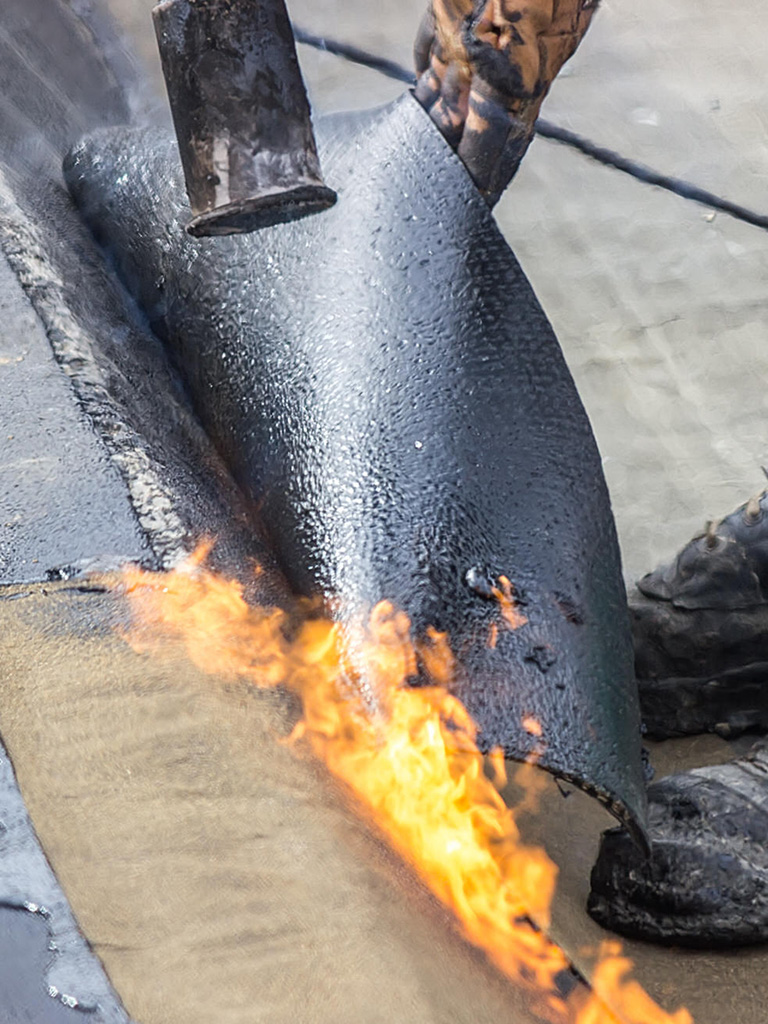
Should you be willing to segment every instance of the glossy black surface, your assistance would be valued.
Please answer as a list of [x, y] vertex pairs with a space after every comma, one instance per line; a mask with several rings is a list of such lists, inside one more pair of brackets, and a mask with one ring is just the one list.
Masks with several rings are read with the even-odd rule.
[[[192, 240], [182, 230], [188, 216], [175, 143], [163, 132], [100, 133], [76, 149], [68, 164], [67, 178], [85, 217], [107, 245], [158, 333], [171, 346], [209, 433], [257, 510], [280, 564], [296, 591], [323, 594], [342, 620], [354, 620], [384, 598], [407, 610], [419, 632], [431, 625], [448, 632], [459, 665], [454, 688], [481, 726], [481, 743], [520, 758], [538, 750], [542, 764], [594, 791], [617, 813], [644, 816], [638, 713], [619, 551], [598, 455], [589, 424], [555, 337], [520, 268], [465, 170], [416, 102], [408, 95], [388, 108], [362, 115], [332, 117], [318, 124], [318, 141], [327, 181], [340, 194], [337, 206], [322, 215], [241, 238]], [[473, 583], [510, 578], [528, 623], [514, 631], [505, 628], [497, 604]], [[543, 725], [543, 746], [521, 724], [532, 715]]]

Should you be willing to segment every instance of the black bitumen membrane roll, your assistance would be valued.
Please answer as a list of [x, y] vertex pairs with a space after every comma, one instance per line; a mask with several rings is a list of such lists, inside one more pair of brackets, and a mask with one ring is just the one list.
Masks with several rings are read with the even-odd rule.
[[[382, 110], [319, 120], [316, 134], [327, 181], [340, 195], [336, 208], [303, 221], [264, 229], [248, 237], [192, 240], [182, 230], [189, 216], [175, 139], [159, 130], [100, 132], [77, 147], [67, 162], [66, 177], [83, 215], [109, 251], [152, 324], [174, 354], [206, 429], [251, 502], [293, 591], [322, 595], [342, 621], [353, 621], [386, 598], [407, 612], [419, 634], [431, 626], [447, 632], [459, 663], [454, 689], [479, 724], [482, 747], [499, 746], [514, 759], [536, 754], [543, 766], [589, 789], [635, 827], [644, 819], [638, 711], [625, 595], [613, 518], [592, 431], [554, 334], [527, 280], [461, 163], [410, 94]], [[491, 592], [504, 576], [511, 580], [526, 625], [506, 630]], [[522, 724], [532, 717], [541, 724], [543, 743]]]

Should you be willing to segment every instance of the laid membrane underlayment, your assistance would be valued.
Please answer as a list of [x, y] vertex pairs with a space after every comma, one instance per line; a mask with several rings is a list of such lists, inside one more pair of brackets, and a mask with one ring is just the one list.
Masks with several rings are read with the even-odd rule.
[[[3, 663], [3, 709], [0, 724], [38, 835], [85, 933], [134, 1020], [152, 1023], [259, 1020], [358, 1021], [457, 1021], [536, 1020], [523, 997], [458, 936], [452, 917], [425, 893], [406, 867], [371, 833], [321, 769], [276, 741], [290, 728], [297, 710], [278, 695], [202, 674], [172, 645], [162, 657], [135, 654], [114, 629], [127, 625], [127, 609], [115, 596], [75, 580], [6, 590], [0, 608]], [[584, 911], [600, 831], [611, 822], [605, 811], [583, 793], [551, 783], [538, 796], [538, 813], [522, 820], [524, 838], [543, 843], [561, 870], [552, 932], [587, 974], [604, 933]], [[719, 1024], [725, 1008], [736, 1006], [746, 1024], [763, 1024], [765, 952], [759, 947], [728, 954], [693, 953], [625, 942], [640, 981], [669, 1011], [685, 1003], [699, 1024]], [[661, 773], [728, 759], [732, 746], [712, 736], [658, 745], [652, 753]], [[59, 970], [29, 978], [29, 989], [56, 982], [84, 996], [89, 975], [61, 956]], [[39, 862], [25, 854], [22, 879], [42, 902], [52, 890], [39, 887]], [[68, 933], [55, 918], [63, 908], [54, 902], [46, 926], [56, 929], [64, 952]], [[2, 791], [2, 819], [8, 823], [10, 779]], [[49, 1001], [65, 1023], [74, 1012]], [[521, 795], [511, 784], [508, 797], [513, 804]], [[53, 1013], [38, 1024], [61, 1024]]]
[[423, 892], [400, 861], [373, 835], [329, 784], [322, 769], [278, 742], [290, 729], [296, 710], [279, 693], [258, 691], [199, 673], [178, 649], [166, 659], [136, 654], [115, 632], [127, 609], [112, 595], [62, 585], [0, 603], [0, 631], [15, 638], [4, 653], [1, 729], [39, 836], [95, 953], [100, 957], [133, 1019], [146, 1024], [263, 1021], [343, 1022], [409, 1020], [417, 1022], [529, 1020], [524, 998], [457, 935], [449, 913]]

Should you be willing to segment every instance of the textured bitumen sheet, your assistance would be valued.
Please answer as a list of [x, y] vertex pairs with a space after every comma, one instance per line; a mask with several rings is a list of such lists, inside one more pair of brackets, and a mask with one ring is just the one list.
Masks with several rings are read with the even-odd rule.
[[[65, 173], [82, 212], [113, 257], [157, 331], [170, 343], [204, 425], [258, 513], [281, 568], [299, 593], [322, 596], [342, 623], [353, 623], [383, 599], [408, 612], [418, 636], [433, 627], [448, 634], [457, 662], [452, 688], [478, 723], [482, 748], [500, 747], [520, 760], [536, 750], [539, 764], [582, 784], [620, 815], [642, 825], [644, 806], [637, 709], [625, 599], [613, 522], [592, 432], [553, 334], [525, 278], [465, 170], [419, 105], [408, 95], [392, 105], [365, 115], [318, 120], [317, 135], [325, 177], [340, 194], [336, 206], [324, 214], [239, 237], [196, 240], [184, 235], [188, 211], [173, 137], [151, 131], [97, 132], [77, 148]], [[503, 575], [512, 581], [527, 621], [514, 631], [506, 628], [490, 590]], [[542, 745], [523, 725], [530, 716], [540, 722]], [[553, 498], [553, 479], [564, 496], [566, 511]]]
[[[465, 365], [468, 381], [437, 389], [411, 425], [426, 441], [393, 433], [390, 453], [371, 451], [362, 405], [350, 427], [365, 443], [350, 461], [337, 441], [331, 462], [322, 460], [322, 443], [301, 451], [302, 423], [281, 420], [283, 447], [298, 439], [298, 463], [274, 446], [268, 419], [280, 420], [280, 373], [261, 405], [266, 418], [255, 448], [248, 442], [250, 426], [228, 446], [219, 431], [216, 436], [234, 468], [254, 458], [289, 471], [288, 479], [264, 480], [264, 494], [244, 475], [252, 500], [262, 503], [320, 464], [329, 486], [319, 497], [326, 523], [315, 523], [311, 505], [264, 509], [282, 555], [305, 525], [313, 540], [282, 561], [299, 577], [315, 574], [317, 583], [352, 581], [352, 592], [345, 593], [347, 614], [357, 613], [381, 597], [393, 598], [415, 615], [418, 627], [445, 627], [458, 645], [469, 621], [474, 664], [467, 663], [463, 695], [482, 725], [485, 745], [502, 742], [510, 753], [522, 757], [532, 746], [520, 719], [533, 714], [550, 734], [542, 762], [583, 782], [616, 807], [642, 817], [637, 708], [631, 698], [630, 661], [615, 538], [590, 430], [546, 320], [461, 167], [411, 100], [380, 122], [398, 126], [392, 165], [427, 188], [416, 204], [431, 215], [430, 231], [444, 232], [430, 204], [446, 205], [445, 218], [462, 226], [443, 257], [435, 257], [435, 280], [456, 290], [445, 309], [440, 292], [432, 301], [437, 345], [431, 371], [419, 357], [392, 364], [394, 389], [383, 387], [372, 362], [363, 396], [410, 390], [418, 413], [418, 394], [430, 394], [428, 377], [443, 361], [439, 333], [466, 306], [458, 349], [446, 363], [444, 379]], [[202, 527], [224, 539], [224, 550], [266, 558], [238, 515], [227, 520], [227, 510], [242, 508], [190, 418], [157, 344], [147, 333], [78, 222], [60, 186], [54, 157], [71, 130], [100, 119], [100, 110], [62, 91], [49, 129], [40, 105], [37, 136], [8, 145], [2, 211], [6, 251], [75, 386], [75, 391], [120, 471], [134, 510], [158, 560], [171, 562]], [[496, 652], [485, 644], [495, 605], [472, 592], [465, 581], [468, 574], [508, 573], [527, 595], [529, 623], [521, 640], [503, 633]], [[8, 80], [9, 123], [40, 97], [24, 66], [43, 62], [24, 10], [14, 3], [4, 15], [19, 44], [8, 44], [18, 74]], [[418, 267], [397, 267], [398, 252], [407, 251], [397, 180], [389, 194], [396, 206], [381, 212], [396, 276], [409, 280], [410, 319], [423, 333], [424, 301], [432, 286]], [[104, 122], [127, 118], [129, 97], [99, 57], [90, 68], [87, 34], [74, 85], [91, 75], [91, 95], [104, 90]], [[361, 519], [352, 521], [357, 476], [372, 484], [383, 467], [405, 455], [405, 474], [391, 490], [370, 495]], [[570, 479], [575, 506], [573, 522], [557, 517], [549, 500], [547, 474]], [[482, 271], [493, 252], [508, 306], [484, 305]], [[371, 202], [383, 185], [374, 175], [348, 220], [369, 231]], [[354, 309], [361, 300], [359, 271], [345, 292], [343, 264], [336, 269], [336, 285]], [[348, 412], [331, 366], [327, 430], [333, 438], [333, 406]], [[543, 387], [557, 392], [558, 424], [536, 398]], [[451, 276], [467, 251], [476, 261], [460, 288]], [[461, 434], [458, 459], [441, 464], [440, 446]], [[375, 320], [386, 333], [388, 318], [398, 322], [402, 312], [391, 305], [375, 311]], [[346, 507], [327, 502], [336, 478], [346, 480]], [[413, 575], [411, 560], [423, 550], [442, 556]], [[507, 684], [511, 675], [527, 681], [512, 708]], [[418, 482], [426, 476], [447, 488], [441, 495], [422, 493]], [[288, 265], [304, 241], [295, 232], [282, 255]], [[301, 351], [297, 308], [291, 308], [295, 352]], [[326, 262], [326, 235], [316, 238], [318, 268]], [[499, 472], [517, 478], [512, 492], [499, 488]], [[518, 443], [510, 442], [509, 417], [522, 426]], [[406, 135], [422, 133], [419, 148], [401, 147]], [[423, 164], [444, 179], [435, 192]], [[252, 365], [243, 382], [259, 379], [260, 369]], [[412, 538], [413, 524], [424, 523], [424, 537]], [[220, 391], [214, 407], [233, 409]], [[350, 361], [351, 394], [360, 376]], [[54, 58], [51, 76], [50, 91], [61, 69]], [[505, 308], [516, 313], [500, 332]], [[403, 412], [396, 408], [386, 417], [392, 426]], [[430, 523], [437, 503], [444, 509], [436, 524]], [[488, 334], [488, 354], [478, 352], [484, 334]], [[374, 152], [368, 163], [377, 168], [382, 154]], [[482, 390], [489, 380], [497, 387], [491, 395]], [[238, 283], [221, 274], [222, 288]], [[523, 500], [523, 480], [534, 496]], [[66, 7], [55, 11], [68, 26]], [[367, 479], [366, 459], [377, 468]], [[346, 524], [346, 534], [325, 531]], [[598, 733], [600, 745], [583, 739]], [[368, 576], [372, 591], [359, 590]], [[359, 303], [370, 310], [377, 298]]]

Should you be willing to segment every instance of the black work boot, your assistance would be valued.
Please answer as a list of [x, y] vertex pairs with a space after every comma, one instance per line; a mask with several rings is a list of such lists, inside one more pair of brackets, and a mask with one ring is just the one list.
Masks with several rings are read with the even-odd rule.
[[[768, 941], [768, 740], [761, 740], [746, 756], [722, 765], [697, 769], [664, 778], [648, 788], [650, 857], [646, 858], [623, 828], [605, 832], [592, 876], [587, 910], [600, 924], [623, 935], [662, 943], [713, 948]], [[636, 667], [643, 718], [649, 736], [659, 739], [709, 731], [730, 738], [747, 731], [768, 730], [768, 498], [765, 491], [690, 541], [671, 564], [646, 575], [630, 598]]]
[[762, 740], [744, 757], [722, 765], [697, 769], [665, 778], [648, 787], [651, 854], [648, 860], [624, 829], [612, 829], [603, 834], [597, 865], [593, 867], [587, 911], [603, 926], [621, 934], [660, 943], [711, 948], [757, 943], [768, 939], [768, 742]]
[[635, 648], [635, 664], [644, 721], [650, 738], [663, 738], [710, 731], [729, 738], [747, 731], [768, 730], [768, 492], [763, 492], [723, 519], [709, 524], [705, 532], [689, 542], [672, 563], [644, 576], [629, 599]]

